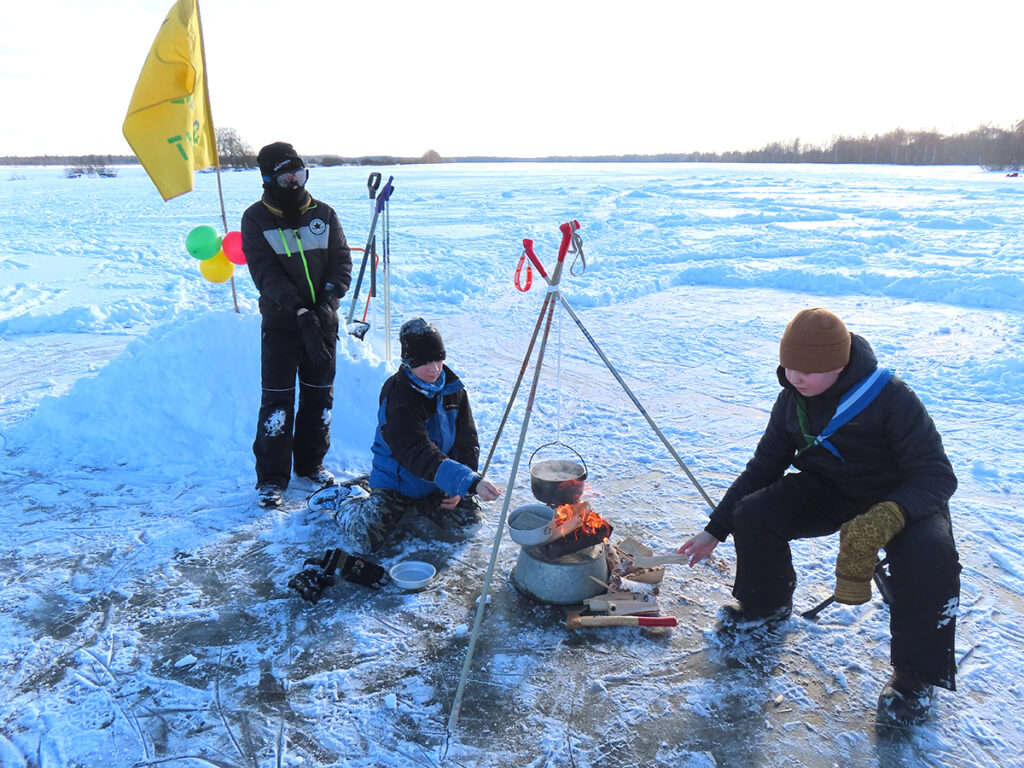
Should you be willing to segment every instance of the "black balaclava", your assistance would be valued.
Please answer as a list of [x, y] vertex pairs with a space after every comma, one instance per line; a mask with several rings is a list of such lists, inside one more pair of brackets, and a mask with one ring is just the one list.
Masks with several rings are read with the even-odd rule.
[[277, 184], [276, 177], [280, 173], [302, 169], [306, 165], [290, 143], [283, 142], [275, 142], [263, 147], [258, 154], [257, 159], [263, 180], [263, 187], [269, 201], [282, 210], [285, 224], [293, 229], [299, 225], [301, 207], [307, 201], [308, 194], [302, 185], [284, 189]]

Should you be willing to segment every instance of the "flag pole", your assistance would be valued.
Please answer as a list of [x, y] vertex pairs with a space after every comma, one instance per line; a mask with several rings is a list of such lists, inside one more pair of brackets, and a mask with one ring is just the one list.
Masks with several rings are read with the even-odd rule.
[[[199, 1], [196, 0], [196, 12], [200, 41], [200, 47], [203, 65], [204, 91], [204, 96], [207, 118], [210, 123], [211, 133], [213, 141], [213, 153], [222, 221], [225, 233], [229, 232], [221, 176], [221, 171], [219, 159], [219, 152], [216, 145], [216, 135], [214, 122], [212, 118], [212, 109], [210, 103], [208, 69], [205, 51], [205, 36], [203, 31]], [[236, 313], [240, 314], [234, 277], [233, 272], [230, 279], [234, 309]]]

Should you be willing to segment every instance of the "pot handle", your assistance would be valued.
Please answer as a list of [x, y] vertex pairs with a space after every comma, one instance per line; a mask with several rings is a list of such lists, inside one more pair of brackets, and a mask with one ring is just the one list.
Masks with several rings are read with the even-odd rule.
[[534, 458], [539, 451], [544, 448], [553, 445], [561, 445], [567, 448], [579, 458], [584, 468], [584, 472], [589, 475], [589, 471], [585, 460], [579, 452], [564, 442], [558, 441], [551, 441], [538, 446], [531, 455], [528, 464], [528, 468], [531, 468]]

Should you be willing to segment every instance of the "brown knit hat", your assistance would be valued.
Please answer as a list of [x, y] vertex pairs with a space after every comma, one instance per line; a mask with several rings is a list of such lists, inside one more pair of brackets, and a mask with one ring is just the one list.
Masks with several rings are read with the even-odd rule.
[[780, 343], [780, 363], [782, 367], [805, 373], [820, 373], [839, 369], [849, 362], [851, 342], [851, 336], [842, 320], [834, 314], [822, 308], [813, 308], [800, 311], [787, 326]]

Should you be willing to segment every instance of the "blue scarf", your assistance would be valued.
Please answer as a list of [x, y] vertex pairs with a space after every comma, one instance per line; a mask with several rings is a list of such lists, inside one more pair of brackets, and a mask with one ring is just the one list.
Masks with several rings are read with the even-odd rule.
[[876, 367], [871, 373], [851, 388], [840, 400], [835, 413], [820, 435], [814, 436], [810, 434], [805, 398], [798, 393], [794, 393], [801, 429], [807, 441], [806, 445], [795, 453], [794, 459], [799, 458], [804, 452], [817, 445], [823, 446], [844, 463], [845, 460], [839, 452], [828, 440], [837, 430], [846, 424], [867, 407], [881, 391], [894, 374], [890, 369]]
[[431, 384], [423, 381], [414, 375], [407, 366], [405, 370], [408, 379], [415, 390], [427, 397], [431, 398], [441, 393], [446, 383], [446, 377], [443, 368], [441, 373], [437, 379]]

